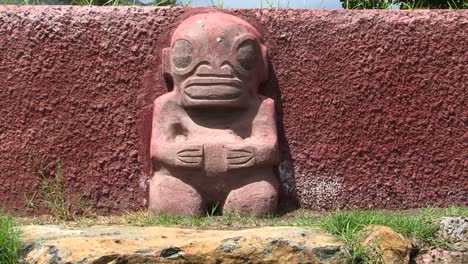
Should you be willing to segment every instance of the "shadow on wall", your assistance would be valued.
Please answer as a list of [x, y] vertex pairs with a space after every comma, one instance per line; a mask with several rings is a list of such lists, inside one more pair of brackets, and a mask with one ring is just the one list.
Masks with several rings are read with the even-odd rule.
[[283, 106], [281, 92], [274, 68], [271, 62], [269, 58], [269, 72], [268, 81], [261, 85], [259, 89], [260, 94], [264, 95], [274, 100], [276, 113], [278, 138], [280, 151], [280, 164], [275, 168], [275, 172], [279, 179], [281, 184], [280, 187], [280, 192], [279, 207], [280, 213], [286, 213], [297, 208], [298, 204], [296, 183], [295, 178], [295, 168], [290, 149], [285, 133], [283, 119]]

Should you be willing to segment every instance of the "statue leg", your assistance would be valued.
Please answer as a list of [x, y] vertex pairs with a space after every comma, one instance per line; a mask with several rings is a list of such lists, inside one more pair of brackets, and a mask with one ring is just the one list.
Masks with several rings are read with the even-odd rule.
[[278, 181], [272, 172], [265, 176], [255, 177], [245, 184], [231, 191], [226, 198], [223, 208], [223, 214], [238, 213], [241, 215], [250, 215], [259, 216], [276, 213], [278, 201]]
[[192, 186], [175, 177], [166, 175], [162, 175], [156, 171], [150, 183], [149, 198], [149, 210], [150, 214], [166, 213], [170, 215], [180, 215], [187, 216], [204, 215], [204, 205], [203, 198], [196, 189]]

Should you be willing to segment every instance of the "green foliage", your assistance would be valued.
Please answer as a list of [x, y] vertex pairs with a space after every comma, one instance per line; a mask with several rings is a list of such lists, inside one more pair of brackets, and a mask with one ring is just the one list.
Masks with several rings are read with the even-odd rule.
[[45, 155], [38, 157], [38, 155], [30, 153], [31, 165], [32, 174], [37, 177], [39, 183], [38, 188], [31, 197], [24, 195], [24, 199], [28, 208], [32, 209], [36, 209], [35, 199], [38, 193], [40, 194], [40, 202], [48, 209], [50, 214], [53, 216], [63, 220], [69, 220], [71, 217], [70, 208], [70, 204], [67, 200], [64, 193], [61, 172], [61, 162], [52, 162], [48, 161]]
[[459, 9], [468, 8], [468, 1], [464, 0], [341, 0], [343, 8], [348, 9], [388, 9], [393, 7], [403, 9], [410, 9], [408, 10], [417, 9]]
[[[217, 214], [220, 206], [214, 205], [206, 212], [205, 216], [194, 216], [190, 217], [178, 216], [172, 216], [167, 214], [151, 215], [146, 212], [128, 212], [123, 216], [100, 216], [90, 213], [81, 214], [62, 223], [69, 225], [114, 225], [159, 226], [199, 227], [208, 228], [241, 228], [263, 226], [286, 226], [309, 227], [320, 227], [330, 232], [344, 241], [351, 237], [367, 225], [386, 225], [401, 233], [411, 239], [428, 243], [432, 242], [432, 233], [440, 218], [446, 216], [468, 216], [468, 207], [426, 208], [408, 211], [345, 211], [326, 214], [302, 210], [298, 210], [292, 214], [282, 215], [269, 215], [261, 217], [250, 215], [241, 215], [237, 213], [233, 213], [221, 216]], [[56, 223], [56, 217], [49, 217], [44, 220], [38, 219], [27, 224], [35, 224]]]
[[[290, 0], [260, 0], [260, 7], [262, 8], [266, 7], [267, 8], [290, 8]], [[265, 1], [265, 6], [263, 5], [264, 3]]]
[[459, 216], [468, 217], [468, 207], [459, 207], [453, 206], [446, 208], [442, 208], [428, 207], [419, 209], [419, 216], [427, 221], [434, 222], [441, 218], [442, 217], [455, 217]]
[[383, 0], [340, 0], [342, 3], [343, 8], [348, 9], [387, 9], [391, 7], [392, 3], [391, 2], [393, 1]]
[[32, 194], [23, 193], [23, 199], [26, 205], [28, 211], [33, 211], [38, 208], [46, 208], [54, 219], [65, 220], [74, 220], [76, 216], [84, 216], [91, 217], [95, 216], [95, 211], [88, 199], [90, 197], [77, 192], [67, 197], [64, 192], [63, 179], [61, 173], [62, 165], [60, 161], [52, 161], [45, 155], [36, 154], [33, 150], [29, 155], [31, 162], [31, 173], [37, 178], [37, 186]]
[[24, 5], [39, 5], [44, 4], [39, 0], [23, 0], [22, 3]]
[[117, 221], [111, 219], [112, 223], [141, 226], [172, 226], [196, 228], [213, 228], [252, 227], [272, 225], [282, 226], [287, 225], [285, 222], [281, 224], [282, 218], [271, 216], [260, 217], [250, 216], [243, 216], [235, 213], [222, 216], [218, 216], [214, 213], [217, 209], [214, 207], [207, 212], [205, 217], [201, 216], [175, 216], [163, 213], [156, 215], [150, 215], [145, 212], [135, 212], [127, 213], [124, 218], [124, 223]]
[[224, 0], [209, 0], [211, 1], [211, 5], [214, 7], [223, 8], [224, 6]]
[[63, 186], [61, 174], [61, 164], [59, 161], [55, 166], [53, 177], [49, 178], [44, 175], [40, 176], [40, 182], [42, 193], [42, 202], [49, 210], [50, 214], [57, 218], [65, 220], [70, 219], [71, 215], [69, 209], [70, 205], [66, 199], [63, 190]]
[[152, 4], [154, 6], [169, 6], [178, 5], [177, 0], [159, 0]]
[[15, 227], [15, 223], [11, 216], [5, 215], [0, 211], [0, 263], [5, 264], [14, 264], [18, 263], [19, 255], [19, 239], [20, 235], [19, 231]]
[[447, 8], [456, 9], [468, 8], [466, 0], [394, 0], [395, 4], [399, 6], [402, 9], [423, 9], [427, 8], [434, 9], [449, 9]]
[[180, 1], [175, 1], [177, 5], [184, 6], [192, 6], [192, 0], [178, 0]]
[[204, 226], [208, 218], [195, 216], [191, 217], [174, 216], [166, 214], [162, 214], [155, 216], [150, 216], [145, 213], [141, 212], [137, 212], [135, 213], [129, 213], [125, 216], [125, 220], [126, 224], [132, 225], [143, 226], [176, 226], [193, 227], [197, 227]]

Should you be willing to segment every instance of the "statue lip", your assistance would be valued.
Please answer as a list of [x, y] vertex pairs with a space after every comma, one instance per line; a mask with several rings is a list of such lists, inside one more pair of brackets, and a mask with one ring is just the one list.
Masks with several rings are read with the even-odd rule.
[[189, 79], [184, 83], [185, 89], [185, 94], [189, 96], [190, 98], [198, 100], [235, 100], [241, 96], [241, 88], [243, 84], [239, 79], [235, 78], [217, 77], [212, 76], [208, 77], [193, 77]]

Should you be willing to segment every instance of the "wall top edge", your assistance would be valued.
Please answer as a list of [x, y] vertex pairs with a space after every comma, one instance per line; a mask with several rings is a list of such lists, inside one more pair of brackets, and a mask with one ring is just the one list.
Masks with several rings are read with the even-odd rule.
[[242, 11], [259, 12], [257, 11], [277, 13], [278, 12], [296, 12], [319, 13], [368, 13], [372, 14], [379, 13], [399, 14], [426, 13], [457, 13], [468, 14], [468, 9], [428, 9], [406, 10], [396, 10], [374, 9], [357, 10], [333, 9], [311, 9], [289, 8], [227, 8], [205, 7], [192, 7], [170, 6], [83, 6], [61, 5], [0, 5], [0, 10], [8, 11], [13, 10], [42, 10], [87, 11], [108, 12], [126, 10], [140, 10], [145, 11], [174, 9], [188, 11], [202, 11], [206, 10], [211, 12], [216, 11], [233, 13], [231, 12]]

